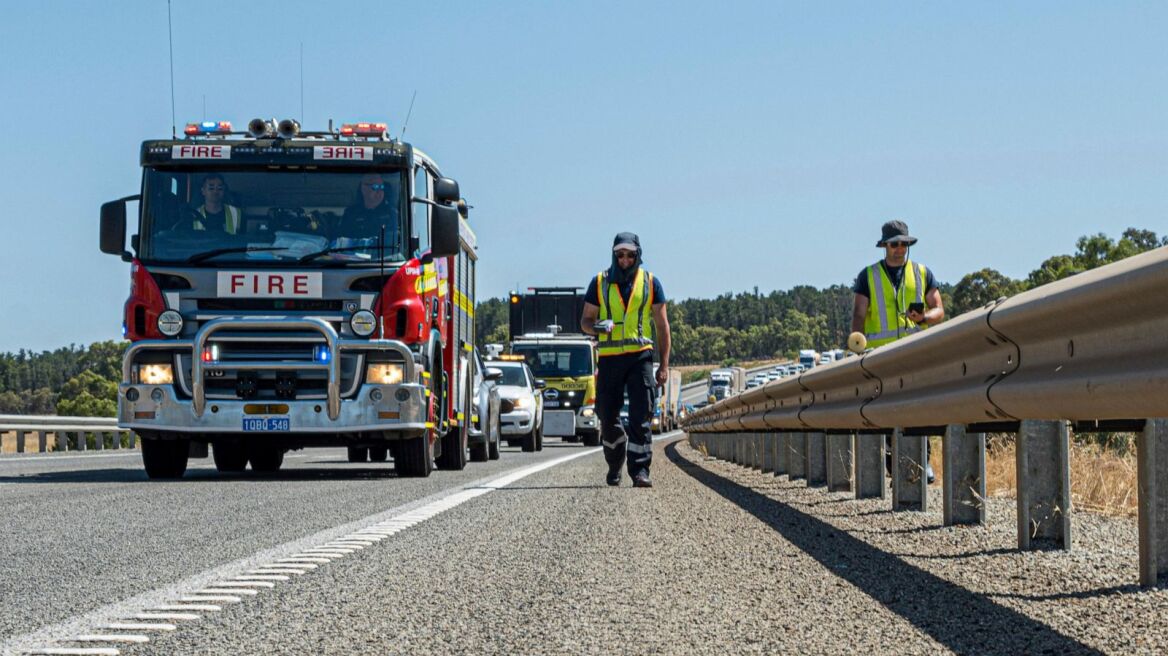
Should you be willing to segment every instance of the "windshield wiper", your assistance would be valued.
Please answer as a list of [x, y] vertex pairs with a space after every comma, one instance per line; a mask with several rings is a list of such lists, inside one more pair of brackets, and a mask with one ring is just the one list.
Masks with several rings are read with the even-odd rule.
[[[366, 250], [377, 249], [377, 245], [373, 244], [367, 244], [365, 245], [340, 247], [330, 248], [307, 254], [301, 257], [297, 261], [298, 264], [303, 264], [325, 255], [333, 253], [361, 250]], [[392, 254], [394, 251], [388, 251]]]
[[196, 254], [188, 258], [187, 262], [193, 264], [199, 263], [211, 259], [220, 255], [233, 253], [250, 252], [281, 251], [288, 250], [288, 247], [280, 247], [268, 246], [264, 247], [248, 246], [242, 247], [232, 247], [215, 249]]

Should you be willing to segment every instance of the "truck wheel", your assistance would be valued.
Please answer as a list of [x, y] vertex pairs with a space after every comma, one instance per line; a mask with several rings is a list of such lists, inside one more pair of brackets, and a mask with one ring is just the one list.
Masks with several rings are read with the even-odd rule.
[[369, 454], [369, 449], [365, 447], [347, 447], [347, 460], [351, 463], [362, 463], [366, 462]]
[[402, 477], [428, 477], [432, 470], [430, 442], [427, 434], [419, 437], [401, 441], [395, 449], [394, 465], [396, 473]]
[[459, 422], [459, 426], [447, 432], [442, 439], [442, 453], [436, 460], [437, 467], [446, 470], [461, 470], [465, 468], [467, 460], [466, 449], [466, 427], [465, 422]]
[[543, 451], [543, 437], [542, 426], [540, 426], [537, 432], [536, 451]]
[[[491, 414], [490, 422], [485, 425], [489, 426], [488, 432], [489, 448], [489, 459], [497, 461], [500, 457], [500, 442], [502, 439], [500, 430], [498, 412]], [[491, 436], [494, 437], [493, 441], [489, 441]]]
[[217, 470], [222, 473], [233, 473], [242, 472], [246, 469], [248, 461], [247, 451], [243, 443], [237, 439], [221, 439], [212, 441], [212, 455]]
[[489, 443], [488, 452], [488, 458], [491, 460], [498, 460], [500, 457], [500, 447], [499, 440], [497, 439]]
[[565, 436], [561, 439], [566, 442], [575, 443], [581, 441], [581, 436], [577, 434], [572, 434], [574, 435]]
[[388, 446], [374, 446], [368, 448], [369, 461], [376, 463], [383, 463], [387, 461], [388, 457]]
[[469, 448], [469, 458], [471, 462], [486, 462], [489, 458], [489, 445], [485, 442], [483, 443], [479, 443], [471, 444]]
[[149, 479], [177, 479], [182, 477], [187, 466], [189, 450], [189, 439], [143, 439], [141, 448], [144, 467]]
[[258, 473], [274, 473], [279, 471], [282, 465], [284, 457], [284, 452], [279, 446], [259, 445], [252, 445], [248, 452], [248, 456], [253, 472]]
[[582, 437], [582, 441], [585, 446], [595, 447], [596, 446], [600, 446], [601, 442], [599, 431], [595, 433], [585, 433]]
[[528, 434], [523, 437], [521, 447], [522, 452], [535, 452], [537, 449], [538, 436], [537, 435], [537, 431], [534, 427]]

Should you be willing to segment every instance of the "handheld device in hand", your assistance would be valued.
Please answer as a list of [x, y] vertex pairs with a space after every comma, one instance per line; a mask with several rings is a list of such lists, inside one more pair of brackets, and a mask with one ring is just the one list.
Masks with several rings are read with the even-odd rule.
[[605, 320], [594, 323], [594, 328], [597, 332], [604, 333], [611, 333], [614, 327], [614, 320]]
[[913, 302], [909, 304], [908, 309], [909, 313], [914, 311], [923, 314], [925, 310], [924, 302]]

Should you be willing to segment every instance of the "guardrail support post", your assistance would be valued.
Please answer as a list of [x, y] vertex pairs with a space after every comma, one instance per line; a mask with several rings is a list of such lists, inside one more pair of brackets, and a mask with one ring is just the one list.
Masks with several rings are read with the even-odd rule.
[[821, 432], [804, 433], [806, 441], [805, 454], [806, 461], [805, 468], [805, 474], [808, 485], [824, 485], [826, 481], [826, 445], [825, 434]]
[[37, 432], [38, 436], [38, 453], [45, 453], [47, 450], [47, 433], [44, 429]]
[[854, 469], [853, 444], [853, 436], [849, 434], [828, 434], [827, 439], [827, 483], [829, 492], [852, 491], [852, 474]]
[[136, 432], [132, 431], [128, 431], [128, 444], [130, 449], [137, 449], [136, 442]]
[[21, 430], [15, 430], [16, 438], [16, 453], [23, 453], [25, 450], [26, 432]]
[[94, 433], [95, 439], [95, 450], [101, 451], [105, 450], [104, 442], [106, 433], [100, 431]]
[[805, 466], [806, 460], [805, 456], [806, 446], [805, 433], [789, 433], [787, 439], [789, 449], [788, 454], [788, 462], [789, 480], [805, 479], [806, 475]]
[[985, 433], [967, 434], [964, 425], [949, 425], [942, 440], [943, 476], [943, 525], [948, 526], [959, 524], [986, 524], [986, 510], [984, 500], [986, 496], [985, 465]]
[[773, 472], [774, 468], [774, 458], [775, 454], [774, 447], [774, 438], [773, 434], [765, 433], [759, 433], [762, 452], [762, 469], [763, 473]]
[[856, 434], [854, 440], [854, 450], [856, 455], [855, 490], [857, 499], [885, 497], [885, 434]]
[[1017, 438], [1016, 461], [1017, 496], [1017, 523], [1019, 548], [1024, 550], [1053, 545], [1069, 550], [1071, 546], [1070, 502], [1069, 427], [1066, 421], [1023, 420]]
[[763, 441], [764, 436], [760, 433], [753, 433], [754, 458], [753, 463], [755, 469], [761, 471], [765, 471], [765, 451], [763, 447], [764, 442]]
[[1162, 575], [1168, 574], [1168, 419], [1148, 419], [1137, 446], [1138, 469], [1139, 555], [1140, 584], [1144, 586], [1155, 586]]
[[790, 448], [787, 447], [787, 433], [774, 433], [774, 475], [779, 476], [783, 475], [787, 473], [787, 455], [791, 453]]
[[927, 510], [927, 481], [925, 469], [927, 462], [927, 436], [904, 436], [902, 429], [896, 428], [892, 437], [892, 505], [894, 511], [906, 510], [923, 511]]

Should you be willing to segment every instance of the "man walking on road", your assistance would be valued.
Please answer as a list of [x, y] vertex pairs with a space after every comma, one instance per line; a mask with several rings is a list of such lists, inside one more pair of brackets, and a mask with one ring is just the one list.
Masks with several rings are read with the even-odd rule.
[[[894, 220], [883, 224], [881, 238], [876, 245], [885, 249], [884, 259], [867, 267], [858, 274], [854, 286], [854, 301], [851, 331], [864, 333], [868, 348], [875, 348], [902, 338], [943, 321], [944, 310], [941, 296], [932, 272], [922, 264], [912, 262], [908, 257], [908, 248], [918, 240], [908, 235], [908, 226], [903, 222]], [[932, 484], [934, 476], [931, 466], [926, 464], [927, 481]]]
[[[591, 280], [587, 289], [580, 325], [584, 333], [599, 337], [596, 410], [601, 424], [601, 440], [609, 469], [606, 481], [609, 486], [619, 485], [622, 465], [626, 462], [634, 487], [652, 487], [649, 471], [651, 460], [651, 422], [656, 388], [667, 380], [671, 341], [666, 309], [666, 299], [660, 280], [642, 267], [642, 251], [637, 234], [619, 233], [614, 240], [611, 266]], [[653, 373], [654, 340], [649, 337], [651, 323], [660, 353], [659, 367], [655, 379]], [[620, 413], [626, 394], [628, 399], [628, 429], [621, 426]]]

